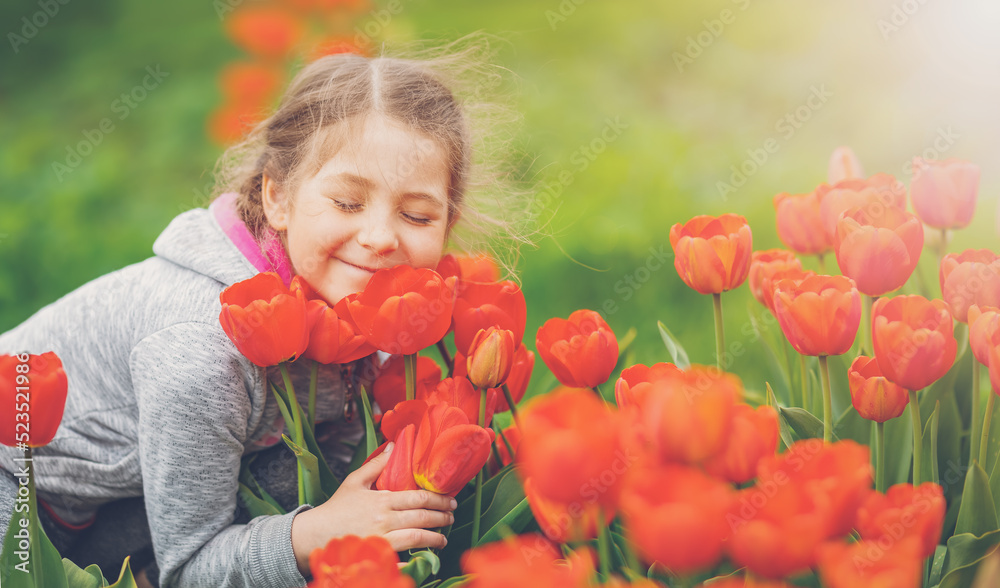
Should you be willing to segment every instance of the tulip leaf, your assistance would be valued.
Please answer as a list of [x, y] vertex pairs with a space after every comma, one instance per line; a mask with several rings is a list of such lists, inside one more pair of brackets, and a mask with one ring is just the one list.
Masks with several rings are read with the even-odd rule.
[[944, 575], [938, 588], [961, 588], [972, 586], [979, 562], [995, 552], [1000, 541], [1000, 530], [996, 530], [978, 537], [970, 533], [963, 533], [952, 536], [947, 543], [947, 552], [944, 565]]
[[452, 577], [444, 581], [436, 586], [435, 588], [458, 588], [464, 585], [473, 579], [469, 576], [466, 575], [462, 576], [458, 576]]
[[924, 585], [929, 586], [934, 586], [939, 584], [944, 570], [944, 565], [947, 553], [947, 547], [943, 545], [937, 545], [931, 561], [932, 562], [928, 578]]
[[95, 564], [89, 565], [86, 569], [82, 569], [69, 559], [63, 558], [62, 561], [67, 579], [68, 585], [74, 588], [105, 588], [108, 584], [99, 567]]
[[935, 405], [934, 409], [926, 423], [921, 440], [922, 444], [921, 471], [921, 481], [914, 480], [915, 485], [928, 481], [937, 483], [938, 479], [938, 458], [937, 449], [938, 431], [940, 408], [940, 400]]
[[886, 484], [887, 488], [897, 484], [909, 482], [913, 447], [912, 419], [909, 413], [911, 407], [907, 406], [901, 416], [886, 422], [884, 427], [887, 464], [885, 475]]
[[[632, 344], [635, 342], [638, 332], [634, 326], [629, 328], [627, 332], [622, 336], [618, 337], [619, 353], [619, 362], [624, 357], [627, 351], [632, 351]], [[625, 365], [630, 365], [626, 363]]]
[[299, 446], [286, 435], [282, 434], [282, 438], [291, 450], [302, 467], [303, 479], [298, 482], [304, 486], [305, 492], [305, 503], [315, 506], [322, 504], [328, 500], [329, 496], [325, 495], [321, 486], [319, 473], [318, 458], [306, 449]]
[[868, 445], [872, 438], [872, 421], [865, 419], [855, 410], [853, 406], [848, 406], [846, 410], [836, 419], [834, 426], [834, 435], [841, 439], [850, 439], [862, 445]]
[[[995, 468], [1000, 459], [997, 459], [1000, 454], [1000, 397], [994, 403], [992, 414], [990, 432], [987, 441], [986, 458], [984, 468], [989, 467], [991, 471]], [[981, 431], [975, 433], [981, 435]], [[985, 408], [984, 410], [984, 419], [985, 417]]]
[[748, 343], [752, 345], [759, 341], [763, 342], [770, 361], [782, 377], [783, 389], [787, 395], [786, 402], [792, 405], [792, 366], [787, 341], [779, 329], [775, 329], [777, 322], [772, 313], [752, 299], [747, 302], [747, 312], [749, 320], [754, 332], [754, 338]]
[[767, 394], [768, 405], [775, 409], [775, 411], [779, 413], [779, 437], [785, 448], [790, 447], [793, 442], [790, 428], [786, 419], [780, 416], [780, 407], [778, 404], [773, 391], [769, 383], [765, 383]]
[[[317, 471], [321, 487], [325, 496], [332, 496], [339, 487], [340, 481], [332, 471], [322, 454], [317, 442], [312, 427], [303, 426], [303, 436], [308, 452], [317, 457]], [[284, 407], [283, 416], [286, 411], [293, 409], [288, 406], [288, 398], [286, 393], [272, 383], [272, 388], [279, 401], [279, 408]], [[297, 418], [303, 418], [301, 415]]]
[[[953, 393], [946, 396], [942, 401], [937, 434], [938, 474], [938, 483], [943, 485], [947, 496], [957, 494], [959, 488], [956, 484], [962, 476], [954, 476], [950, 483], [946, 481], [949, 470], [957, 470], [964, 464], [966, 456], [963, 452], [962, 437], [964, 433], [956, 395]], [[949, 492], [949, 485], [953, 485]], [[984, 471], [989, 471], [984, 466]]]
[[967, 474], [962, 496], [962, 500], [955, 531], [955, 535], [970, 533], [978, 538], [999, 528], [996, 511], [988, 479], [982, 467], [974, 461]]
[[[784, 407], [778, 407], [779, 414], [788, 424], [799, 440], [811, 438], [823, 438], [823, 422], [811, 413], [803, 409], [795, 407], [786, 408]], [[835, 435], [833, 440], [837, 440]]]
[[[10, 519], [0, 555], [0, 585], [11, 588], [67, 588], [68, 584], [62, 558], [45, 533], [38, 518], [38, 510], [33, 478], [28, 485], [29, 494], [28, 501], [19, 503], [28, 507], [20, 511], [14, 510]], [[18, 544], [27, 535], [29, 546], [24, 559], [19, 554], [23, 552]]]
[[371, 455], [378, 447], [378, 438], [375, 432], [371, 406], [366, 388], [361, 384], [361, 392], [360, 396], [363, 406], [363, 410], [365, 423], [365, 445], [367, 455]]
[[118, 579], [115, 583], [111, 584], [108, 588], [137, 588], [137, 585], [132, 573], [129, 560], [131, 556], [126, 556]]
[[440, 571], [440, 560], [436, 554], [429, 550], [423, 550], [416, 553], [411, 554], [409, 562], [401, 568], [401, 572], [408, 575], [414, 579], [416, 585], [419, 586], [431, 575], [436, 574]]
[[239, 483], [238, 496], [248, 510], [251, 519], [263, 515], [270, 515], [285, 514], [283, 509], [254, 494], [250, 487], [242, 483]]
[[476, 545], [482, 545], [502, 539], [504, 531], [517, 533], [525, 527], [533, 518], [527, 498], [525, 498], [505, 515], [494, 525], [487, 530], [480, 538]]
[[658, 330], [666, 348], [671, 357], [673, 363], [679, 368], [683, 370], [689, 369], [691, 364], [687, 354], [680, 342], [676, 338], [665, 325], [662, 321], [657, 321]]

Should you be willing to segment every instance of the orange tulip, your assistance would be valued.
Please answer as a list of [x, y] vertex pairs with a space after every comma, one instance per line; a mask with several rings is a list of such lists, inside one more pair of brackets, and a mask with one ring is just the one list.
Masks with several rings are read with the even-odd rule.
[[[405, 384], [405, 368], [403, 358], [399, 356], [394, 356], [385, 363], [380, 370], [378, 376], [372, 384], [372, 393], [375, 400], [384, 413], [406, 399]], [[427, 392], [437, 387], [441, 380], [442, 373], [441, 369], [435, 361], [429, 357], [419, 356], [416, 363], [415, 378], [415, 398], [422, 398], [426, 396]]]
[[594, 572], [594, 564], [591, 552], [585, 550], [577, 551], [567, 562], [561, 561], [561, 555], [557, 547], [544, 537], [538, 534], [511, 535], [504, 539], [471, 549], [462, 554], [461, 565], [463, 573], [471, 575], [471, 581], [463, 586], [470, 588], [508, 588], [513, 585], [522, 588], [587, 588], [591, 586], [590, 579]]
[[623, 475], [636, 459], [623, 441], [620, 415], [588, 390], [562, 388], [548, 394], [533, 398], [520, 413], [522, 438], [517, 453], [518, 472], [522, 479], [531, 478], [538, 493], [550, 500], [567, 504], [598, 503], [610, 511], [615, 506]]
[[702, 294], [719, 293], [736, 288], [744, 282], [748, 275], [752, 250], [752, 232], [745, 218], [739, 215], [727, 213], [717, 217], [703, 215], [695, 217], [683, 224], [675, 224], [670, 230], [670, 240], [675, 256], [675, 267], [685, 284]]
[[48, 444], [54, 438], [62, 419], [68, 391], [68, 381], [60, 358], [52, 351], [41, 354], [0, 355], [0, 415], [0, 443], [16, 448], [22, 443], [30, 447], [40, 447]]
[[412, 588], [416, 585], [411, 577], [403, 574], [398, 567], [399, 558], [386, 539], [380, 536], [361, 537], [350, 535], [330, 540], [324, 548], [317, 548], [308, 556], [313, 579], [307, 588], [360, 588], [377, 585], [381, 588]]
[[548, 320], [539, 329], [536, 336], [536, 349], [544, 362], [563, 385], [571, 387], [585, 387], [592, 388], [607, 381], [617, 362], [619, 349], [616, 336], [598, 312], [582, 309], [572, 312], [568, 319], [554, 318]]
[[879, 542], [883, 539], [894, 543], [904, 537], [917, 538], [919, 547], [918, 556], [922, 558], [929, 557], [934, 554], [941, 535], [946, 509], [942, 486], [928, 482], [915, 487], [907, 483], [894, 485], [884, 494], [872, 490], [858, 511], [856, 528], [864, 541]]
[[762, 457], [774, 455], [778, 446], [779, 427], [777, 414], [773, 408], [766, 406], [760, 406], [755, 409], [747, 404], [739, 403], [735, 407], [728, 441], [724, 449], [704, 463], [706, 472], [733, 483], [742, 484], [756, 477], [757, 465]]
[[846, 146], [840, 146], [834, 150], [830, 158], [828, 166], [828, 183], [834, 184], [844, 179], [859, 178], [864, 177], [864, 173], [860, 162], [857, 156], [851, 148]]
[[[533, 369], [536, 355], [522, 344], [518, 346], [514, 354], [513, 364], [509, 375], [505, 383], [516, 405], [525, 395]], [[498, 396], [496, 412], [501, 413], [511, 410], [502, 391]]]
[[[415, 443], [416, 431], [416, 425], [408, 424], [399, 431], [394, 438], [389, 438], [395, 443], [385, 467], [377, 479], [375, 485], [378, 490], [396, 491], [415, 490], [420, 488], [414, 478], [413, 452]], [[377, 450], [372, 456], [376, 456], [383, 451]]]
[[958, 229], [968, 225], [973, 215], [976, 201], [980, 176], [980, 167], [972, 163], [955, 159], [939, 161], [914, 158], [912, 165], [913, 177], [911, 184], [911, 197], [914, 209], [922, 221], [929, 226], [942, 229]]
[[439, 341], [449, 331], [454, 303], [455, 278], [444, 279], [432, 270], [424, 268], [417, 269], [404, 265], [398, 265], [391, 268], [380, 270], [373, 275], [362, 293], [348, 303], [349, 312], [367, 340], [378, 349], [391, 354], [412, 354]]
[[921, 584], [923, 573], [921, 560], [915, 550], [915, 540], [906, 540], [890, 543], [888, 548], [873, 541], [863, 540], [855, 543], [832, 542], [822, 547], [819, 553], [819, 574], [824, 586], [830, 588], [856, 588], [860, 586], [875, 586], [891, 588], [918, 588]]
[[780, 280], [774, 284], [774, 313], [785, 335], [796, 351], [804, 355], [816, 356], [839, 355], [847, 352], [853, 344], [860, 323], [861, 311], [861, 300], [852, 280], [843, 276], [820, 276], [808, 277], [798, 284], [790, 280]]
[[954, 363], [957, 351], [957, 343], [953, 335], [953, 321], [946, 304], [940, 299], [929, 300], [917, 295], [878, 299], [873, 308], [873, 343], [875, 356], [882, 374], [889, 380], [909, 390], [923, 389], [942, 377]]
[[456, 350], [468, 357], [471, 344], [478, 331], [493, 326], [511, 331], [516, 344], [522, 342], [526, 321], [526, 304], [524, 296], [519, 287], [512, 281], [492, 283], [481, 283], [462, 280], [460, 284], [459, 293], [456, 299], [452, 322], [455, 333]]
[[210, 113], [206, 131], [213, 142], [219, 145], [228, 145], [239, 140], [255, 125], [265, 117], [259, 108], [245, 105], [225, 104]]
[[399, 403], [392, 409], [384, 413], [379, 424], [382, 434], [390, 441], [395, 439], [406, 426], [413, 425], [414, 429], [420, 424], [430, 405], [426, 399], [415, 399], [413, 400], [405, 400]]
[[735, 493], [730, 485], [708, 476], [694, 468], [673, 464], [637, 469], [629, 475], [621, 497], [621, 509], [627, 533], [645, 563], [658, 562], [678, 574], [685, 575], [714, 566], [722, 557], [723, 543], [728, 534], [727, 516], [734, 503]]
[[[417, 398], [426, 401], [429, 406], [442, 403], [461, 409], [466, 415], [470, 423], [478, 423], [481, 397], [480, 393], [467, 378], [463, 377], [445, 378], [434, 388], [425, 389], [417, 394]], [[502, 393], [495, 389], [488, 389], [486, 399], [485, 415], [487, 426], [491, 423], [492, 417], [497, 410], [499, 403], [502, 399]]]
[[848, 376], [852, 402], [859, 415], [866, 419], [881, 423], [901, 415], [909, 400], [908, 391], [884, 378], [877, 362], [873, 357], [859, 356], [852, 363], [849, 369]]
[[735, 405], [742, 397], [743, 385], [737, 376], [704, 366], [693, 365], [686, 371], [664, 374], [656, 381], [651, 389], [639, 397], [642, 431], [663, 462], [679, 462], [692, 465], [701, 463], [724, 450], [729, 438]]
[[989, 348], [1000, 345], [1000, 308], [994, 307], [980, 307], [976, 305], [970, 305], [967, 316], [969, 326], [970, 346], [977, 361], [983, 365], [989, 365]]
[[308, 346], [309, 338], [305, 299], [290, 292], [276, 273], [266, 272], [229, 286], [220, 295], [221, 305], [220, 322], [223, 329], [240, 352], [256, 365], [266, 367], [293, 360], [300, 356]]
[[273, 59], [281, 59], [288, 55], [301, 41], [305, 32], [305, 25], [299, 18], [280, 8], [274, 7], [244, 7], [226, 19], [226, 31], [234, 43], [255, 56]]
[[981, 307], [1000, 307], [1000, 256], [987, 249], [974, 250], [970, 249], [957, 254], [953, 253], [945, 255], [940, 264], [939, 276], [943, 299], [947, 302], [954, 318], [960, 322], [967, 322], [969, 305], [975, 304]]
[[836, 228], [841, 214], [853, 208], [861, 208], [869, 216], [881, 216], [887, 208], [894, 208], [904, 212], [906, 207], [905, 187], [889, 174], [878, 174], [869, 179], [854, 178], [843, 180], [831, 186], [824, 195], [820, 207], [820, 213], [829, 236], [835, 246]]
[[773, 201], [776, 212], [777, 233], [782, 242], [795, 252], [805, 255], [822, 254], [832, 249], [833, 242], [832, 235], [825, 227], [820, 211], [821, 200], [830, 187], [824, 183], [813, 192], [794, 195], [782, 193], [774, 197]]
[[493, 259], [488, 255], [481, 253], [470, 256], [465, 256], [449, 254], [443, 256], [438, 265], [437, 270], [443, 277], [458, 277], [461, 282], [499, 282], [500, 272]]
[[844, 275], [854, 279], [860, 292], [870, 296], [881, 296], [903, 286], [915, 270], [923, 245], [923, 229], [918, 219], [911, 213], [892, 207], [883, 207], [878, 214], [862, 208], [851, 208], [844, 212], [837, 223], [835, 248], [838, 264]]
[[493, 431], [471, 423], [463, 410], [443, 404], [437, 404], [429, 407], [416, 431], [413, 454], [413, 478], [418, 486], [436, 493], [454, 496], [482, 469], [488, 459], [494, 436]]
[[609, 524], [614, 517], [614, 510], [606, 511], [604, 520], [600, 521], [600, 506], [595, 503], [575, 503], [569, 506], [563, 503], [550, 500], [535, 490], [532, 479], [528, 478], [524, 482], [524, 491], [532, 512], [542, 531], [550, 539], [558, 543], [566, 543], [570, 541], [587, 541], [597, 537], [600, 526]]
[[304, 353], [305, 357], [326, 364], [339, 364], [351, 362], [374, 353], [376, 349], [368, 344], [358, 331], [346, 308], [347, 298], [341, 300], [335, 307], [331, 307], [303, 280], [294, 279], [291, 286], [291, 292], [305, 297], [306, 301], [307, 322], [309, 331], [309, 344]]
[[753, 252], [749, 273], [749, 281], [751, 292], [756, 300], [765, 306], [771, 308], [770, 278], [777, 273], [790, 271], [802, 271], [801, 261], [790, 251], [779, 249], [769, 249], [771, 250], [757, 251]]
[[617, 405], [621, 408], [638, 405], [642, 396], [653, 387], [653, 383], [657, 381], [662, 377], [681, 374], [682, 370], [672, 363], [661, 362], [649, 367], [642, 364], [637, 364], [623, 370], [615, 386], [615, 396]]
[[222, 93], [226, 103], [250, 107], [265, 110], [277, 96], [283, 82], [283, 73], [280, 69], [273, 66], [252, 62], [243, 62], [228, 64], [220, 74]]
[[468, 379], [478, 388], [496, 388], [505, 382], [509, 375], [512, 367], [515, 348], [517, 344], [512, 331], [491, 326], [486, 329], [480, 329], [470, 345], [467, 363]]

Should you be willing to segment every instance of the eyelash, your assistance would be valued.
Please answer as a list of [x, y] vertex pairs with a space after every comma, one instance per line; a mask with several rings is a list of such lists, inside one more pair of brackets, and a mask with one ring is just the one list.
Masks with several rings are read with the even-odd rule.
[[[350, 203], [334, 200], [335, 205], [341, 210], [347, 212], [358, 212], [362, 207], [362, 205], [358, 203]], [[433, 222], [430, 218], [417, 217], [404, 212], [403, 215], [409, 221], [419, 225], [428, 225]]]

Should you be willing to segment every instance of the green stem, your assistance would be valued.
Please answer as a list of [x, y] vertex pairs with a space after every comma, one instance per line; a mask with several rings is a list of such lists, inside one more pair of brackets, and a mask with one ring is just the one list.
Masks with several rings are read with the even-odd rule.
[[997, 394], [991, 392], [989, 396], [983, 422], [983, 427], [981, 440], [979, 450], [979, 464], [985, 469], [987, 466], [986, 461], [991, 422], [993, 414], [995, 401]]
[[597, 395], [601, 400], [606, 402], [606, 400], [603, 394], [598, 385], [595, 385], [592, 389]]
[[863, 325], [860, 355], [874, 355], [872, 322], [873, 312], [873, 308], [875, 297], [863, 295], [864, 306], [862, 319]]
[[[285, 386], [286, 393], [289, 399], [291, 415], [293, 419], [293, 431], [295, 443], [300, 447], [305, 447], [301, 408], [298, 402], [294, 387], [288, 371], [286, 362], [281, 362], [279, 367]], [[299, 504], [305, 504], [305, 471], [301, 462], [296, 458], [297, 468], [299, 492]]]
[[609, 581], [611, 569], [610, 544], [611, 539], [608, 527], [604, 522], [604, 512], [602, 507], [599, 511], [599, 515], [598, 523], [599, 527], [598, 542], [600, 571], [604, 581]]
[[[366, 454], [370, 456], [379, 445], [379, 441], [374, 429], [374, 422], [371, 405], [365, 386], [361, 384], [361, 396], [363, 407], [365, 414], [366, 442]], [[394, 442], [394, 439], [389, 440]]]
[[978, 361], [972, 360], [973, 370], [971, 392], [971, 412], [970, 445], [969, 464], [979, 454], [980, 439], [978, 434], [982, 429], [981, 421], [982, 417], [980, 413], [980, 369]]
[[406, 400], [415, 400], [416, 368], [416, 364], [417, 354], [404, 354], [404, 363], [406, 387]]
[[832, 396], [827, 356], [820, 355], [818, 358], [820, 366], [823, 394], [824, 408], [824, 413], [823, 417], [824, 423], [824, 441], [829, 444], [832, 440], [833, 426], [832, 419], [833, 415], [832, 402]]
[[802, 408], [807, 411], [810, 410], [809, 401], [809, 382], [807, 368], [807, 360], [805, 355], [800, 354], [800, 371], [801, 377], [802, 399]]
[[474, 512], [472, 524], [472, 541], [471, 546], [474, 547], [478, 544], [479, 539], [481, 511], [482, 509], [482, 496], [483, 474], [481, 469], [476, 476], [476, 480], [474, 502]]
[[315, 411], [317, 388], [319, 362], [314, 360], [311, 365], [310, 372], [309, 398], [308, 403], [308, 423], [312, 431], [315, 433]]
[[823, 253], [816, 254], [817, 255], [820, 274], [826, 274], [826, 268], [825, 257]]
[[486, 419], [487, 390], [483, 388], [480, 388], [479, 416], [478, 421], [479, 427], [487, 428]]
[[713, 293], [716, 341], [717, 367], [721, 370], [723, 369], [724, 341], [724, 335], [723, 316], [721, 300], [721, 293]]
[[920, 476], [922, 453], [922, 423], [919, 406], [918, 391], [914, 390], [909, 390], [909, 402], [913, 426], [913, 436], [914, 440], [913, 455], [913, 478], [912, 482], [914, 486], [919, 485], [922, 480]]
[[941, 239], [939, 247], [938, 256], [938, 267], [940, 268], [943, 258], [947, 255], [948, 241], [948, 233], [946, 228], [941, 228]]
[[518, 411], [516, 404], [513, 400], [512, 395], [509, 388], [505, 382], [501, 387], [505, 397], [505, 399], [511, 411], [513, 420], [518, 429], [520, 430], [520, 424], [519, 420]]
[[[501, 439], [505, 445], [509, 455], [513, 461], [515, 454], [511, 444], [503, 433], [502, 429], [494, 422], [494, 428], [497, 434]], [[501, 462], [501, 466], [503, 465]]]
[[448, 370], [448, 378], [453, 377], [454, 371], [454, 360], [451, 356], [445, 344], [443, 339], [437, 342], [437, 347], [441, 355], [447, 366]]
[[885, 462], [884, 422], [876, 422], [877, 465], [876, 472], [876, 490], [884, 494], [886, 490], [885, 483], [885, 471], [886, 467]]

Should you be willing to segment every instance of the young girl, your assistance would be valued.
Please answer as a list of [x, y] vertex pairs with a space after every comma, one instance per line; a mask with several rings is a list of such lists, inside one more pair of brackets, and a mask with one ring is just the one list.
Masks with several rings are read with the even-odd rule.
[[[258, 368], [240, 354], [219, 326], [220, 291], [261, 271], [276, 271], [287, 282], [298, 273], [330, 303], [363, 288], [375, 270], [399, 264], [435, 268], [457, 223], [477, 214], [466, 201], [473, 137], [464, 107], [426, 62], [336, 54], [308, 64], [292, 82], [277, 111], [220, 160], [221, 184], [235, 189], [216, 198], [208, 209], [189, 210], [175, 218], [153, 244], [153, 257], [90, 282], [44, 308], [16, 328], [0, 336], [0, 353], [56, 351], [70, 380], [63, 422], [53, 442], [34, 451], [39, 504], [55, 532], [72, 535], [96, 521], [99, 506], [142, 495], [159, 573], [151, 581], [165, 587], [235, 587], [286, 588], [306, 585], [309, 553], [332, 538], [348, 534], [384, 536], [396, 550], [445, 546], [445, 536], [431, 530], [452, 523], [455, 500], [426, 491], [382, 492], [369, 489], [386, 463], [389, 450], [348, 476], [336, 494], [323, 505], [297, 507], [286, 515], [257, 517], [246, 524], [235, 524], [241, 456], [279, 443], [284, 423], [265, 382], [281, 382], [278, 370]], [[332, 423], [340, 437], [356, 438], [357, 424], [344, 422], [348, 394], [336, 365], [320, 368], [316, 421]], [[5, 532], [16, 497], [15, 449], [0, 446], [0, 533]], [[307, 403], [308, 366], [295, 364], [291, 373], [302, 404]], [[118, 569], [103, 569], [106, 577], [117, 577]], [[344, 451], [327, 459], [348, 460]]]

